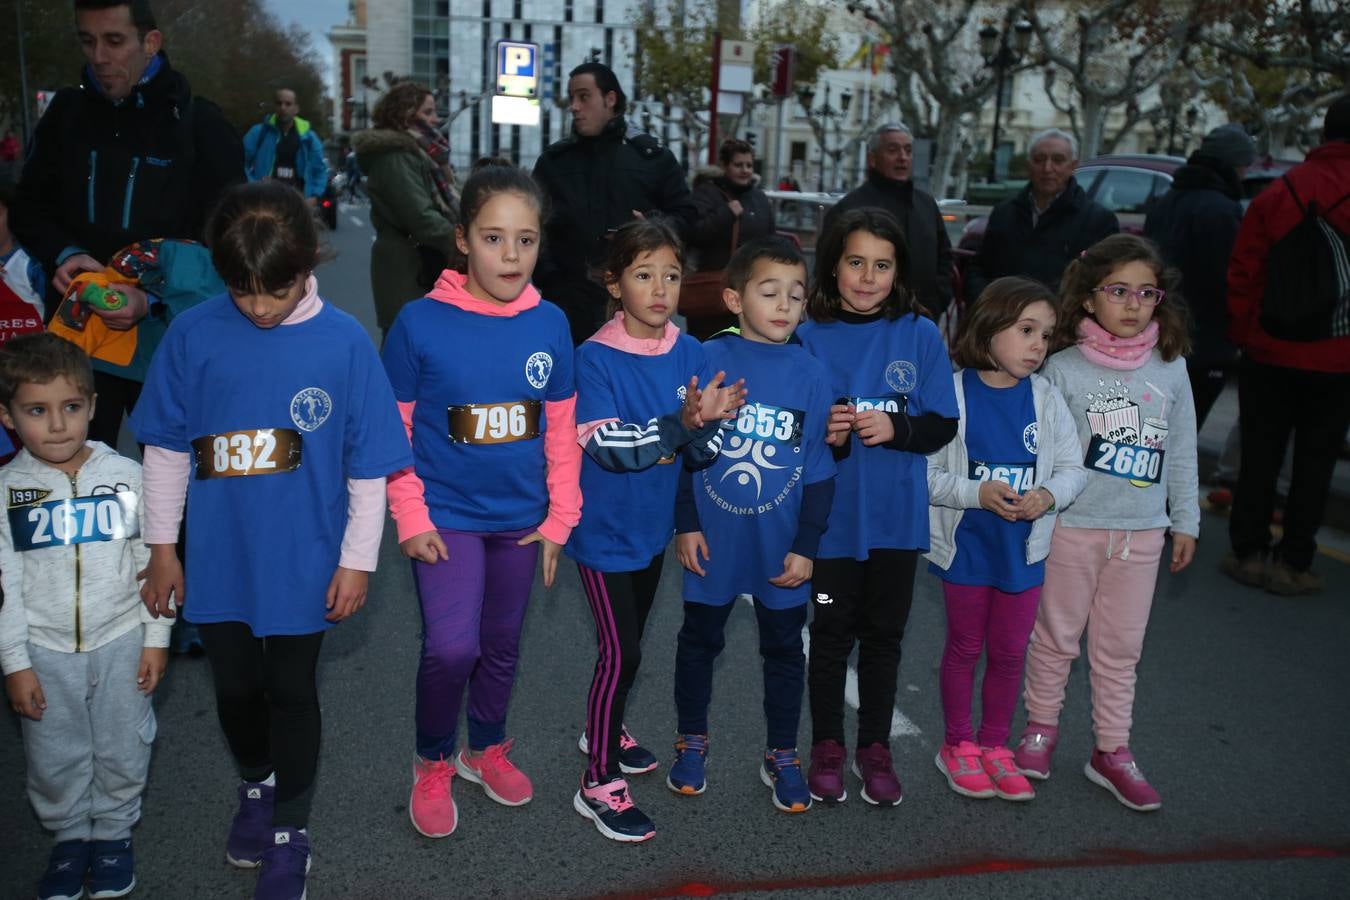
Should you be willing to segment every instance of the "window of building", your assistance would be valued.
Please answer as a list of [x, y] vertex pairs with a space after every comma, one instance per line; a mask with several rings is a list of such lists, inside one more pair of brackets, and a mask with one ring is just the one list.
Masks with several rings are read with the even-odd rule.
[[574, 0], [564, 0], [564, 22], [574, 22]]

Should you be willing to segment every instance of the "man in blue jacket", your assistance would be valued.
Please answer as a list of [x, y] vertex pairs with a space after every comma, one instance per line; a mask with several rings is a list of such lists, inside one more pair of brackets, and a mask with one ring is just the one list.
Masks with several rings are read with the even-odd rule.
[[251, 128], [244, 139], [245, 167], [250, 181], [272, 178], [292, 183], [313, 206], [326, 191], [328, 172], [321, 142], [309, 122], [298, 116], [298, 104], [294, 90], [283, 88], [276, 92], [276, 112]]

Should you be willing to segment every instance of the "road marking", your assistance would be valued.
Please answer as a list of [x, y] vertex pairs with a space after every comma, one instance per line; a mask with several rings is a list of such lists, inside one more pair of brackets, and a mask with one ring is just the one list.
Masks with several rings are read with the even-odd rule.
[[364, 227], [364, 222], [360, 219], [355, 216], [349, 215], [348, 217], [350, 222], [357, 227]]

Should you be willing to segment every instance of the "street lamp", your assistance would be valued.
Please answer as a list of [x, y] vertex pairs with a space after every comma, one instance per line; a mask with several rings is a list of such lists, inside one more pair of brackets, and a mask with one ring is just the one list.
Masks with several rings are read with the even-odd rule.
[[[827, 83], [824, 89], [824, 98], [820, 107], [812, 108], [815, 97], [815, 89], [809, 85], [803, 85], [798, 89], [797, 98], [820, 147], [817, 189], [823, 191], [825, 183], [825, 156], [830, 156], [833, 161], [832, 171], [837, 181], [839, 162], [844, 152], [840, 123], [847, 117], [853, 97], [850, 89], [846, 87], [839, 93], [839, 109], [834, 108], [830, 103], [831, 86]], [[828, 130], [832, 122], [834, 133], [833, 147], [830, 146]]]
[[[987, 180], [991, 183], [996, 180], [996, 164], [1005, 80], [1009, 72], [1019, 64], [1029, 50], [1033, 28], [1032, 24], [1023, 17], [1014, 23], [1013, 18], [1017, 10], [1010, 6], [1005, 15], [1002, 30], [988, 22], [978, 31], [979, 51], [986, 67], [992, 68], [996, 74], [996, 100]], [[1011, 47], [1009, 40], [1010, 32], [1012, 36]]]

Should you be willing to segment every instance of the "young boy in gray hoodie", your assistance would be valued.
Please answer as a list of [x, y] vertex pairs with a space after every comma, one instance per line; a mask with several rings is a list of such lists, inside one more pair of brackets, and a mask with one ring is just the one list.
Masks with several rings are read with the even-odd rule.
[[79, 348], [49, 333], [20, 336], [0, 347], [0, 422], [17, 431], [25, 448], [0, 471], [0, 495], [7, 501], [7, 515], [0, 517], [0, 577], [5, 595], [0, 611], [0, 659], [9, 704], [22, 718], [29, 796], [40, 822], [57, 837], [37, 894], [45, 900], [81, 897], [87, 880], [90, 898], [124, 897], [135, 887], [131, 830], [139, 818], [156, 724], [150, 697], [164, 671], [172, 619], [152, 619], [140, 601], [136, 574], [147, 566], [150, 555], [140, 537], [141, 467], [103, 444], [86, 440], [95, 400], [90, 362]]

